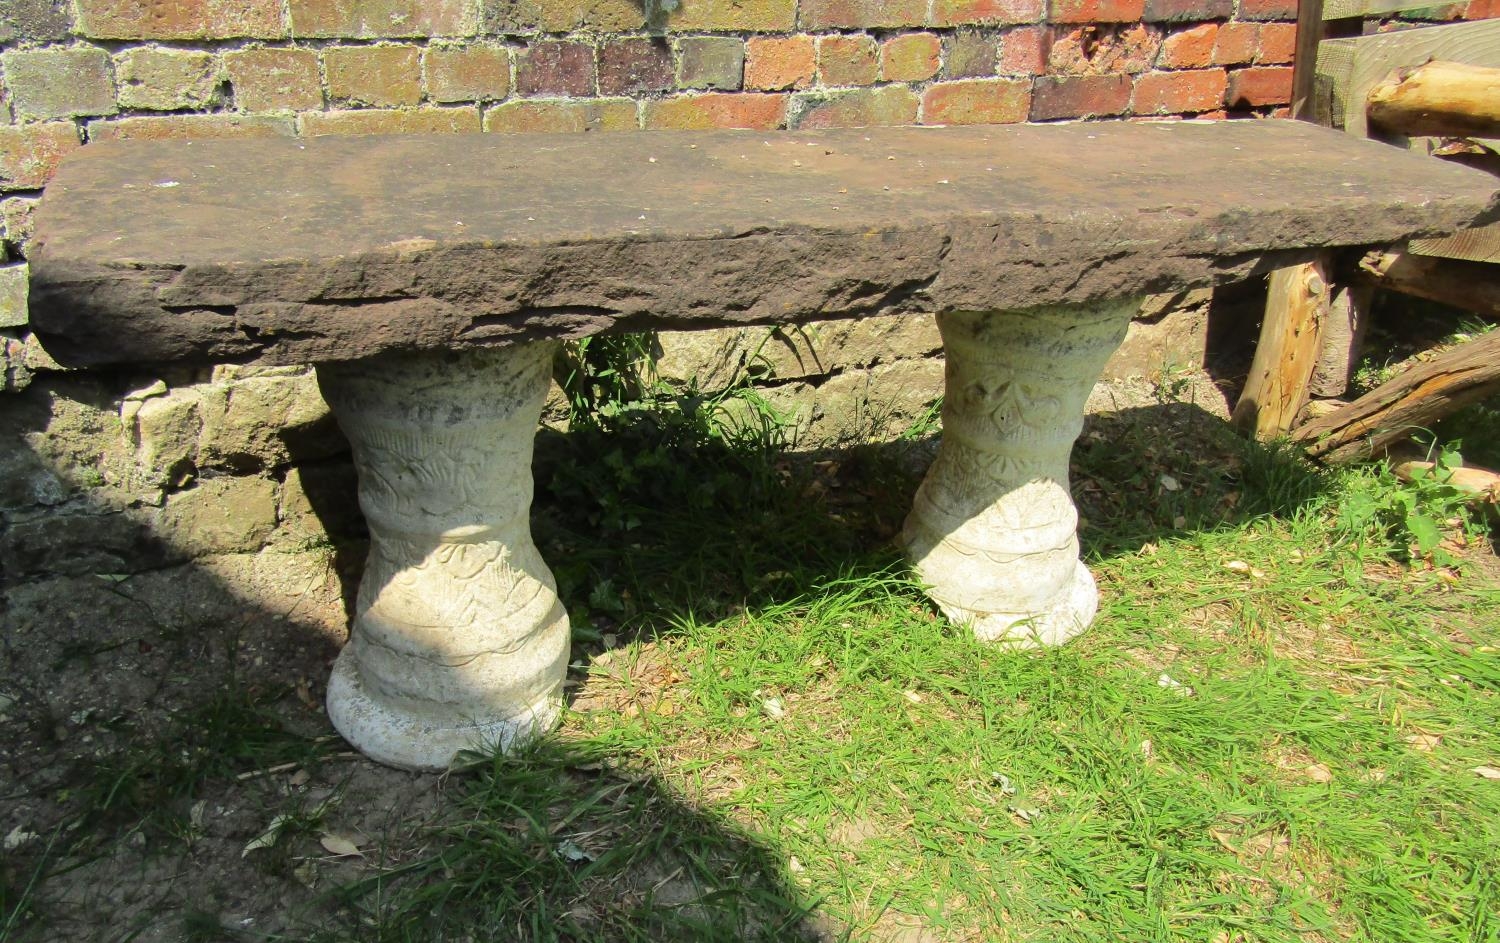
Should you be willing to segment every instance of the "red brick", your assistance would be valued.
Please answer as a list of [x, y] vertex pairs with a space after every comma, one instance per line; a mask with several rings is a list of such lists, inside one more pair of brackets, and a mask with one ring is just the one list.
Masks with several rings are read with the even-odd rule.
[[1050, 30], [1044, 27], [1023, 27], [1006, 32], [1002, 38], [999, 70], [1002, 75], [1040, 75], [1045, 73], [1050, 51]]
[[1227, 85], [1227, 74], [1223, 68], [1187, 71], [1150, 73], [1139, 77], [1136, 83], [1131, 109], [1136, 115], [1157, 114], [1189, 114], [1221, 108], [1224, 103], [1224, 95]]
[[1225, 23], [1220, 28], [1215, 42], [1214, 63], [1222, 65], [1234, 65], [1250, 63], [1254, 61], [1259, 44], [1260, 25], [1255, 23]]
[[1118, 25], [1092, 25], [1076, 28], [1052, 39], [1047, 74], [1079, 74], [1141, 73], [1149, 70], [1156, 58], [1161, 44], [1161, 36], [1157, 27], [1140, 24]]
[[77, 32], [82, 36], [99, 39], [147, 40], [178, 39], [279, 38], [288, 35], [283, 22], [281, 0], [77, 0], [78, 12]]
[[583, 96], [592, 94], [594, 85], [594, 58], [592, 49], [587, 43], [560, 41], [539, 41], [518, 52], [516, 63], [516, 87], [519, 94], [529, 96]]
[[429, 107], [413, 109], [364, 109], [307, 113], [301, 116], [302, 134], [309, 136], [330, 135], [465, 133], [477, 133], [480, 129], [480, 116], [477, 106], [450, 108]]
[[214, 57], [206, 52], [145, 46], [128, 49], [115, 56], [115, 70], [118, 83], [118, 98], [122, 107], [164, 111], [207, 108], [217, 103], [219, 70]]
[[291, 34], [298, 37], [343, 38], [382, 38], [474, 35], [477, 31], [478, 21], [471, 4], [465, 0], [288, 0]]
[[953, 79], [990, 77], [997, 73], [999, 41], [996, 36], [986, 33], [959, 32], [950, 37], [943, 72], [944, 78]]
[[291, 136], [296, 132], [290, 117], [248, 116], [217, 114], [187, 114], [166, 116], [139, 116], [89, 122], [87, 129], [90, 142], [121, 140], [178, 140], [244, 138]]
[[533, 132], [571, 132], [636, 130], [638, 126], [637, 107], [633, 100], [609, 99], [594, 99], [575, 101], [528, 100], [508, 102], [486, 112], [484, 119], [484, 131], [498, 133]]
[[328, 91], [331, 99], [372, 106], [416, 105], [422, 99], [420, 51], [415, 45], [396, 46], [372, 46], [332, 47], [325, 50], [324, 55]]
[[[667, 25], [674, 31], [735, 32], [784, 32], [794, 28], [796, 17], [796, 0], [679, 0], [679, 8], [667, 17]], [[541, 0], [546, 3], [566, 4], [577, 0]], [[642, 0], [633, 0], [638, 8]]]
[[1263, 21], [1286, 20], [1295, 21], [1297, 14], [1297, 0], [1239, 0], [1238, 18], [1242, 20]]
[[578, 31], [597, 33], [616, 33], [640, 30], [646, 23], [641, 0], [482, 0], [483, 18], [483, 33], [490, 35], [523, 32], [568, 33]]
[[1479, 20], [1493, 18], [1500, 18], [1500, 0], [1470, 0], [1463, 14], [1463, 20]]
[[742, 88], [745, 58], [745, 44], [739, 37], [683, 37], [678, 41], [679, 67], [677, 81], [682, 88], [732, 90]]
[[1055, 23], [1084, 23], [1135, 22], [1141, 20], [1144, 13], [1145, 0], [1049, 0], [1049, 21]]
[[1292, 84], [1292, 68], [1279, 67], [1255, 67], [1242, 69], [1231, 74], [1226, 102], [1231, 107], [1278, 105], [1289, 102]]
[[914, 27], [925, 25], [927, 16], [927, 0], [801, 0], [799, 12], [799, 25], [804, 29], [840, 29]]
[[111, 80], [109, 53], [92, 45], [75, 47], [48, 47], [26, 50], [10, 50], [0, 56], [11, 101], [18, 118], [42, 119], [105, 115], [116, 113], [115, 90]]
[[923, 94], [922, 123], [928, 125], [999, 124], [1024, 122], [1028, 118], [1030, 102], [1030, 83], [1024, 80], [991, 79], [942, 82], [931, 85]]
[[1264, 23], [1260, 28], [1257, 57], [1255, 61], [1260, 64], [1284, 64], [1293, 62], [1296, 42], [1296, 25], [1292, 23]]
[[223, 60], [233, 91], [236, 107], [246, 111], [300, 110], [320, 109], [324, 103], [317, 51], [309, 49], [285, 48], [249, 48], [224, 53]]
[[671, 48], [664, 38], [632, 38], [609, 41], [600, 46], [598, 56], [598, 71], [599, 91], [601, 95], [632, 95], [663, 91], [671, 88], [675, 79]]
[[816, 55], [814, 40], [811, 36], [800, 35], [787, 37], [755, 37], [747, 41], [747, 56], [744, 81], [746, 88], [762, 90], [782, 90], [792, 88], [805, 88], [812, 83], [815, 72]]
[[784, 126], [788, 104], [788, 94], [740, 93], [710, 93], [687, 95], [646, 102], [643, 125], [648, 129], [673, 129], [696, 130], [723, 128], [770, 130]]
[[1146, 22], [1189, 22], [1228, 19], [1234, 14], [1234, 0], [1146, 0], [1143, 17]]
[[501, 100], [509, 93], [510, 77], [509, 55], [505, 46], [470, 44], [450, 47], [430, 46], [425, 52], [423, 65], [427, 95], [430, 100], [442, 103]]
[[941, 40], [933, 33], [910, 33], [887, 39], [881, 46], [881, 75], [885, 81], [923, 81], [936, 75], [941, 62]]
[[850, 89], [829, 94], [799, 96], [799, 106], [792, 125], [799, 129], [815, 129], [907, 125], [916, 123], [919, 107], [919, 99], [913, 91], [904, 85], [889, 85], [875, 88]]
[[1132, 91], [1132, 82], [1129, 75], [1116, 75], [1045, 77], [1036, 80], [1033, 90], [1029, 119], [1037, 121], [1071, 118], [1102, 117], [1122, 114], [1128, 109]]
[[16, 126], [0, 126], [0, 190], [35, 189], [43, 187], [51, 177], [64, 156], [81, 145], [77, 128], [73, 123], [67, 121]]
[[1170, 35], [1163, 41], [1157, 63], [1162, 67], [1172, 69], [1201, 68], [1212, 64], [1219, 26], [1212, 23], [1206, 23]]
[[873, 38], [865, 34], [823, 36], [817, 42], [818, 78], [820, 83], [827, 86], [861, 86], [873, 84], [877, 79], [879, 71], [878, 49]]
[[932, 25], [937, 26], [949, 26], [970, 24], [1005, 25], [1036, 23], [1043, 19], [1045, 11], [1045, 0], [933, 0]]

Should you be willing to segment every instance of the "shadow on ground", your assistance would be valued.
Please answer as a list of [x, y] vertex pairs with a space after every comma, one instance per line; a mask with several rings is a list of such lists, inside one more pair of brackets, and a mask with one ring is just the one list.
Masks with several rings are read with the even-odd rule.
[[[0, 894], [0, 938], [22, 940], [488, 939], [581, 940], [837, 939], [845, 932], [819, 919], [777, 854], [713, 813], [682, 801], [641, 761], [562, 734], [526, 752], [438, 778], [383, 769], [349, 753], [322, 715], [323, 689], [363, 550], [344, 474], [330, 472], [306, 492], [334, 543], [195, 560], [117, 507], [89, 507], [86, 488], [42, 512], [61, 527], [51, 576], [10, 564], [20, 513], [4, 517], [3, 675], [8, 699], [0, 725], [6, 788], [0, 799], [0, 825], [8, 833]], [[706, 620], [815, 592], [832, 578], [875, 574], [899, 563], [892, 543], [934, 445], [931, 436], [801, 455], [771, 449], [763, 435], [705, 438], [700, 427], [644, 413], [629, 427], [541, 435], [534, 526], [575, 627], [573, 693], [584, 690], [589, 660], [629, 639], [667, 633], [685, 613]], [[1318, 479], [1288, 456], [1248, 448], [1205, 409], [1168, 402], [1090, 418], [1073, 463], [1087, 555], [1096, 560], [1172, 533], [1262, 513], [1289, 513], [1316, 496]], [[46, 411], [21, 408], [6, 417], [6, 447], [23, 448]], [[97, 556], [101, 528], [114, 555]]]

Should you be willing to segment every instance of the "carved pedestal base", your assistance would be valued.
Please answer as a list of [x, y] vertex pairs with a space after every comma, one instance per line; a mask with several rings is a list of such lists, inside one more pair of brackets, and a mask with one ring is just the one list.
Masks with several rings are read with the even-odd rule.
[[1082, 427], [1084, 403], [1112, 351], [1117, 347], [1140, 301], [1132, 298], [1089, 307], [1059, 306], [1012, 312], [951, 313], [938, 316], [946, 357], [946, 389], [940, 452], [921, 486], [901, 540], [931, 596], [950, 620], [971, 625], [978, 638], [1021, 646], [1060, 644], [1086, 629], [1098, 608], [1094, 579], [1078, 558], [1077, 516], [1068, 488], [1068, 462], [1072, 446]]
[[535, 429], [548, 384], [553, 344], [534, 343], [501, 349], [395, 355], [317, 369], [322, 390], [352, 444], [360, 479], [359, 500], [372, 536], [368, 562], [359, 590], [351, 639], [338, 659], [328, 690], [328, 710], [333, 723], [351, 744], [379, 762], [410, 769], [443, 769], [462, 748], [508, 747], [551, 726], [558, 716], [569, 645], [568, 621], [550, 573], [530, 538], [531, 462]]

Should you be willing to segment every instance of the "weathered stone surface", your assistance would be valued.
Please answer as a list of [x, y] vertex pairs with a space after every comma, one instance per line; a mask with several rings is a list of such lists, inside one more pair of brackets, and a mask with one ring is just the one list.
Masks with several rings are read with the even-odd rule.
[[24, 264], [16, 265], [0, 265], [0, 328], [16, 327], [26, 325], [28, 318], [28, 267]]
[[[1500, 214], [1492, 177], [1297, 122], [1225, 122], [758, 133], [637, 134], [539, 137], [421, 137], [92, 145], [66, 162], [42, 202], [32, 256], [31, 322], [56, 357], [71, 363], [176, 361], [285, 363], [348, 360], [396, 349], [456, 348], [623, 330], [956, 310], [1006, 310], [1165, 291], [1238, 279], [1328, 246], [1382, 242], [1450, 230]], [[407, 173], [413, 167], [445, 166], [441, 176]]]

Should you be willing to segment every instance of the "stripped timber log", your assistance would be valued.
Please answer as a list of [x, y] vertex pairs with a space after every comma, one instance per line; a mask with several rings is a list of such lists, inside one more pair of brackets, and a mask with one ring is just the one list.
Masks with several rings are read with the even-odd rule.
[[1368, 121], [1383, 130], [1409, 136], [1500, 136], [1500, 69], [1455, 62], [1435, 61], [1414, 68], [1397, 70], [1373, 88], [1367, 98]]
[[1500, 268], [1493, 264], [1415, 255], [1391, 251], [1367, 253], [1361, 262], [1359, 274], [1368, 283], [1374, 286], [1450, 305], [1488, 319], [1500, 319]]
[[1487, 469], [1475, 467], [1459, 467], [1440, 472], [1436, 464], [1429, 461], [1404, 461], [1393, 466], [1392, 471], [1399, 478], [1406, 481], [1443, 475], [1438, 480], [1467, 495], [1472, 503], [1479, 504], [1500, 505], [1500, 474]]
[[1372, 456], [1417, 430], [1424, 429], [1462, 407], [1500, 392], [1500, 331], [1494, 331], [1436, 355], [1434, 359], [1406, 371], [1334, 413], [1308, 422], [1293, 433], [1293, 439], [1303, 443], [1309, 455], [1327, 462], [1344, 462]]
[[1309, 385], [1309, 395], [1316, 397], [1341, 397], [1349, 386], [1354, 366], [1358, 362], [1374, 290], [1369, 284], [1359, 283], [1352, 285], [1341, 285], [1334, 288], [1322, 336], [1321, 346]]
[[1272, 438], [1287, 433], [1307, 399], [1308, 386], [1322, 346], [1321, 337], [1329, 306], [1328, 259], [1324, 256], [1305, 264], [1278, 269], [1271, 274], [1266, 312], [1249, 377], [1231, 418], [1235, 425], [1261, 439]]

